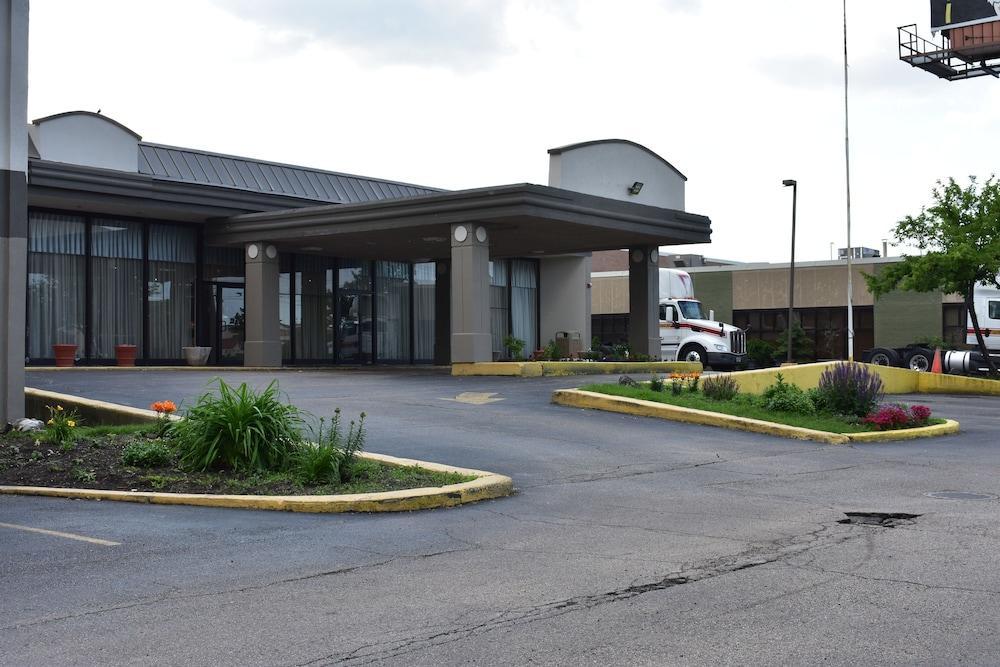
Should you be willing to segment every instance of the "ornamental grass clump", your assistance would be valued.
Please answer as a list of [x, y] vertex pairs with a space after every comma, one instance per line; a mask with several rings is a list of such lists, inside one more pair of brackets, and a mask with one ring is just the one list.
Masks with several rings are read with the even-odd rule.
[[206, 392], [187, 413], [186, 418], [171, 425], [169, 433], [174, 439], [181, 465], [194, 470], [222, 469], [279, 471], [286, 468], [291, 455], [302, 441], [300, 430], [303, 424], [302, 415], [297, 407], [280, 401], [277, 382], [273, 382], [264, 390], [259, 393], [244, 383], [234, 389], [219, 379], [217, 393]]
[[324, 418], [320, 420], [315, 442], [303, 443], [292, 456], [292, 466], [295, 473], [301, 481], [308, 484], [327, 483], [346, 483], [352, 481], [357, 461], [357, 454], [363, 450], [366, 437], [364, 425], [366, 414], [362, 411], [357, 422], [350, 421], [346, 435], [341, 425], [341, 410], [337, 407], [327, 429]]
[[835, 365], [823, 372], [820, 378], [818, 387], [812, 396], [818, 410], [835, 414], [863, 418], [871, 414], [884, 398], [884, 385], [878, 374], [872, 372], [864, 365], [846, 362]]
[[708, 376], [704, 381], [702, 387], [702, 391], [706, 398], [721, 401], [731, 401], [739, 394], [739, 386], [734, 378], [729, 375]]

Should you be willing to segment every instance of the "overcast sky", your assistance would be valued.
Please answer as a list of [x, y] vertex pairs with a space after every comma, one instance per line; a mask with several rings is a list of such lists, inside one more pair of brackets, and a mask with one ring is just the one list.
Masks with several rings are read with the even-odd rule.
[[[661, 154], [687, 175], [687, 209], [713, 219], [713, 243], [689, 251], [744, 261], [782, 261], [788, 254], [791, 193], [780, 185], [786, 177], [799, 180], [799, 259], [828, 259], [831, 243], [845, 245], [841, 3], [837, 0], [716, 0], [88, 0], [36, 0], [32, 3], [29, 112], [31, 118], [72, 109], [100, 110], [150, 140], [453, 189], [522, 182], [547, 183], [547, 148], [585, 140], [614, 137], [634, 140]], [[896, 26], [916, 22], [928, 34], [928, 0], [849, 0], [854, 243], [878, 247], [900, 216], [919, 211], [937, 178], [989, 175], [1000, 166], [1000, 83], [991, 78], [949, 83], [897, 61]]]

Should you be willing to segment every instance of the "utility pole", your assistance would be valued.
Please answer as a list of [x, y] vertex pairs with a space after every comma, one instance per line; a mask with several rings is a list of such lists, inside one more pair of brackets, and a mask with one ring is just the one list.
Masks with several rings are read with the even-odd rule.
[[795, 283], [795, 250], [796, 228], [797, 198], [797, 181], [788, 179], [783, 181], [783, 186], [791, 186], [793, 190], [792, 223], [791, 234], [791, 250], [789, 286], [789, 301], [787, 323], [787, 363], [791, 364], [794, 363], [792, 346], [793, 342], [794, 287]]

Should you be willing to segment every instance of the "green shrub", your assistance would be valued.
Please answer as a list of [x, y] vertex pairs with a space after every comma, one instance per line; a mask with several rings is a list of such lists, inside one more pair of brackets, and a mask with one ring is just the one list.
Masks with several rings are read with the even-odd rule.
[[769, 367], [774, 365], [775, 349], [775, 345], [767, 341], [759, 339], [748, 339], [746, 345], [747, 356], [757, 367]]
[[302, 416], [297, 407], [279, 401], [277, 382], [273, 382], [263, 391], [258, 393], [244, 383], [234, 389], [219, 379], [218, 394], [204, 393], [187, 413], [186, 418], [173, 424], [169, 431], [175, 440], [181, 464], [196, 471], [214, 468], [280, 470], [286, 468], [290, 456], [301, 441]]
[[802, 389], [795, 385], [786, 383], [780, 372], [776, 376], [776, 383], [768, 387], [761, 395], [761, 404], [766, 410], [804, 414], [815, 413], [815, 407], [807, 394]]
[[660, 392], [664, 391], [665, 384], [663, 379], [659, 377], [654, 375], [650, 381], [650, 385], [649, 386], [651, 390], [656, 392]]
[[[795, 360], [810, 359], [814, 357], [814, 341], [797, 322], [792, 329], [792, 357]], [[777, 343], [774, 350], [774, 358], [779, 361], [785, 361], [788, 355], [787, 351], [788, 347], [788, 331], [786, 329], [778, 334]]]
[[733, 377], [729, 375], [707, 376], [703, 383], [702, 391], [706, 397], [714, 400], [725, 401], [733, 400], [739, 394], [739, 386]]
[[508, 352], [511, 359], [516, 361], [523, 359], [523, 352], [525, 345], [525, 341], [508, 334], [503, 340], [504, 347]]
[[122, 450], [122, 461], [124, 465], [149, 468], [168, 465], [172, 458], [172, 453], [169, 447], [161, 441], [136, 440], [127, 444]]

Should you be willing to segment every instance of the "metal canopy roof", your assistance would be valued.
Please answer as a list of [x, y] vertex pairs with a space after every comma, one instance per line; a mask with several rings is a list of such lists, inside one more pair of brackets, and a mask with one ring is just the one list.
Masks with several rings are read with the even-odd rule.
[[320, 202], [348, 204], [404, 198], [441, 192], [437, 189], [385, 180], [364, 177], [184, 148], [141, 142], [138, 151], [139, 172], [158, 179], [223, 187], [261, 193], [288, 196]]
[[207, 224], [206, 239], [210, 244], [231, 245], [260, 241], [272, 242], [284, 251], [326, 254], [341, 257], [408, 260], [449, 258], [451, 223], [481, 224], [490, 231], [492, 257], [507, 257], [548, 255], [632, 247], [710, 242], [711, 220], [707, 217], [686, 212], [631, 203], [539, 185], [521, 184], [434, 194], [416, 198], [348, 205], [307, 207], [285, 211], [240, 215]]

